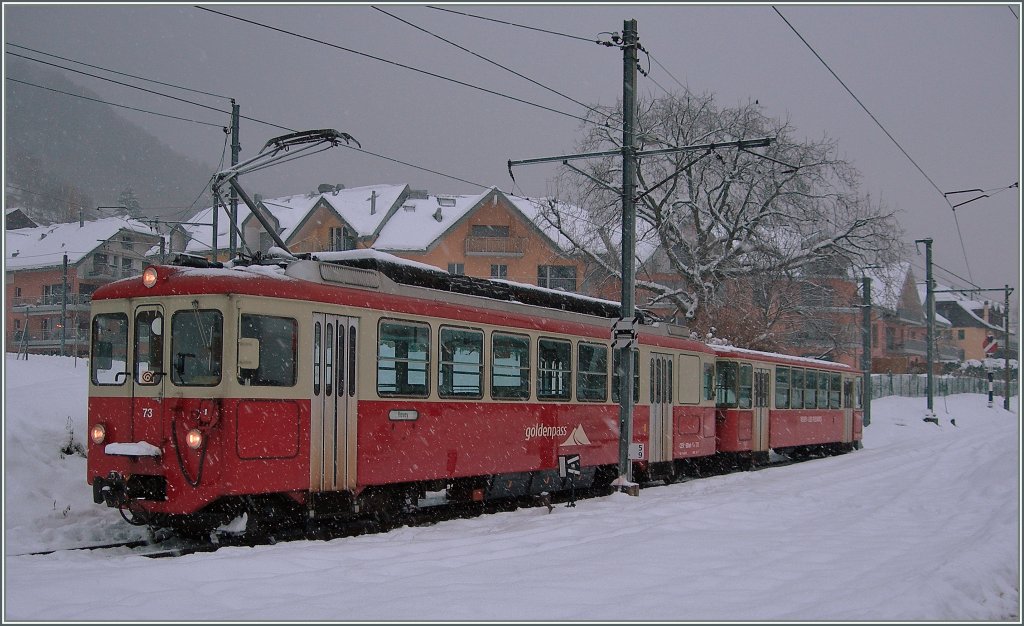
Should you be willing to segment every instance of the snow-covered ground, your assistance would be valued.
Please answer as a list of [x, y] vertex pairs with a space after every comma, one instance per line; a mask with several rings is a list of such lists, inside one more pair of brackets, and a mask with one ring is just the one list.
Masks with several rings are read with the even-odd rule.
[[923, 422], [925, 398], [886, 398], [873, 403], [873, 424], [866, 429], [864, 449], [851, 454], [752, 473], [740, 473], [643, 490], [638, 498], [621, 494], [580, 502], [577, 507], [536, 508], [329, 542], [303, 541], [154, 560], [123, 550], [116, 554], [80, 551], [29, 557], [28, 552], [138, 536], [113, 510], [92, 503], [83, 457], [61, 451], [69, 441], [84, 442], [87, 369], [83, 360], [33, 356], [27, 361], [5, 356], [4, 471], [4, 621], [148, 621], [587, 620], [614, 621], [811, 620], [1020, 621], [1020, 434], [1016, 397], [1006, 413], [999, 397], [990, 409], [983, 394], [935, 398], [940, 426]]

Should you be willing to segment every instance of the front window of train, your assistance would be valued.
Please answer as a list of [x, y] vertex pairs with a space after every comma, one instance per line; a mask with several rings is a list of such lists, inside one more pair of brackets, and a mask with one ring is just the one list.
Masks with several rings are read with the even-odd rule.
[[220, 383], [222, 373], [223, 317], [220, 311], [213, 309], [200, 309], [196, 305], [193, 308], [179, 311], [172, 316], [171, 331], [171, 382], [178, 386], [214, 386]]
[[90, 365], [92, 384], [97, 385], [120, 385], [126, 383], [128, 370], [128, 317], [123, 313], [107, 313], [94, 316], [92, 327], [92, 357]]

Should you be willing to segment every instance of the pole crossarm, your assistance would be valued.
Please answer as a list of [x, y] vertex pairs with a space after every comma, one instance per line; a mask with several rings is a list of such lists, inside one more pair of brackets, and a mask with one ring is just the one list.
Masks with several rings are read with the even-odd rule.
[[[667, 148], [638, 151], [632, 152], [636, 157], [658, 155], [700, 150], [708, 150], [712, 151], [721, 148], [736, 148], [744, 150], [748, 148], [768, 147], [775, 138], [766, 137], [756, 139], [709, 143]], [[519, 160], [508, 160], [508, 167], [511, 175], [511, 168], [515, 166], [553, 162], [594, 158], [623, 155], [621, 149], [547, 157], [542, 157]], [[751, 153], [758, 157], [767, 158], [755, 153]], [[788, 164], [781, 164], [793, 167]]]

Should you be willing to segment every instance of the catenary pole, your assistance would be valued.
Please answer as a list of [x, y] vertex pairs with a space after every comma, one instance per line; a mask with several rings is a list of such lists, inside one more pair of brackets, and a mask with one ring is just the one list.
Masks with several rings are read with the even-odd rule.
[[926, 248], [926, 318], [927, 322], [926, 337], [926, 355], [927, 367], [926, 376], [927, 398], [927, 413], [924, 420], [938, 424], [938, 420], [934, 412], [933, 360], [934, 329], [935, 321], [935, 308], [932, 257], [932, 238], [918, 240], [914, 243], [924, 243]]
[[[232, 114], [231, 121], [231, 165], [234, 166], [238, 164], [240, 150], [239, 131], [240, 105], [236, 104], [235, 99], [231, 99]], [[235, 258], [237, 247], [237, 238], [236, 234], [237, 220], [238, 196], [233, 187], [230, 196], [230, 216], [229, 239], [229, 260]]]
[[[621, 317], [624, 324], [633, 324], [635, 313], [634, 299], [635, 277], [635, 139], [634, 129], [636, 100], [637, 52], [637, 20], [626, 20], [623, 29], [623, 83], [622, 202]], [[631, 342], [618, 342], [619, 358], [618, 363], [620, 406], [619, 474], [621, 480], [632, 483], [632, 466], [629, 449], [632, 439], [633, 389], [633, 350]]]
[[862, 276], [862, 355], [861, 368], [864, 376], [862, 390], [863, 426], [870, 426], [872, 391], [871, 320], [871, 287], [872, 279], [867, 276]]
[[1009, 363], [1010, 347], [1009, 322], [1010, 311], [1009, 310], [1009, 300], [1011, 289], [1009, 285], [1004, 285], [1004, 345], [1003, 349], [1004, 361], [1004, 381], [1005, 385], [1004, 392], [1004, 401], [1003, 406], [1006, 411], [1010, 411], [1010, 384], [1011, 380]]

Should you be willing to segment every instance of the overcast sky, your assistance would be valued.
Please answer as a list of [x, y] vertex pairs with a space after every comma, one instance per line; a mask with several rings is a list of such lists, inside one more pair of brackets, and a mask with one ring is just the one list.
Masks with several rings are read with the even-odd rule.
[[[321, 182], [350, 186], [403, 182], [435, 193], [475, 193], [488, 186], [523, 195], [545, 195], [554, 165], [517, 167], [515, 187], [507, 172], [507, 160], [573, 153], [584, 108], [434, 37], [431, 32], [587, 105], [612, 105], [622, 94], [622, 51], [592, 43], [636, 18], [641, 43], [653, 58], [648, 78], [639, 77], [642, 94], [656, 96], [681, 84], [696, 92], [712, 92], [725, 107], [756, 99], [770, 117], [787, 117], [807, 138], [836, 137], [841, 153], [863, 173], [863, 189], [895, 209], [910, 241], [931, 237], [937, 266], [936, 278], [950, 285], [1019, 288], [1020, 218], [1020, 174], [1020, 3], [898, 6], [777, 5], [787, 22], [769, 5], [644, 6], [621, 4], [554, 6], [435, 5], [375, 5], [412, 26], [367, 5], [202, 5], [210, 9], [316, 39], [319, 43], [186, 5], [4, 5], [4, 41], [94, 65], [236, 99], [242, 115], [278, 126], [242, 119], [242, 159], [252, 156], [267, 139], [294, 129], [334, 128], [357, 137], [364, 150], [434, 171], [444, 176], [348, 149], [336, 148], [241, 180], [246, 189], [272, 196], [312, 191]], [[180, 152], [215, 167], [221, 158], [225, 135], [213, 127], [116, 109]], [[66, 71], [67, 77], [111, 102], [208, 122], [227, 124], [225, 114]], [[227, 100], [121, 78], [125, 81], [227, 111]], [[904, 150], [897, 146], [792, 30], [796, 29]], [[518, 98], [519, 102], [362, 55], [369, 55]], [[943, 192], [981, 188], [990, 195], [952, 211], [951, 207], [980, 194], [943, 196]], [[911, 260], [920, 279], [925, 265], [923, 247]]]

